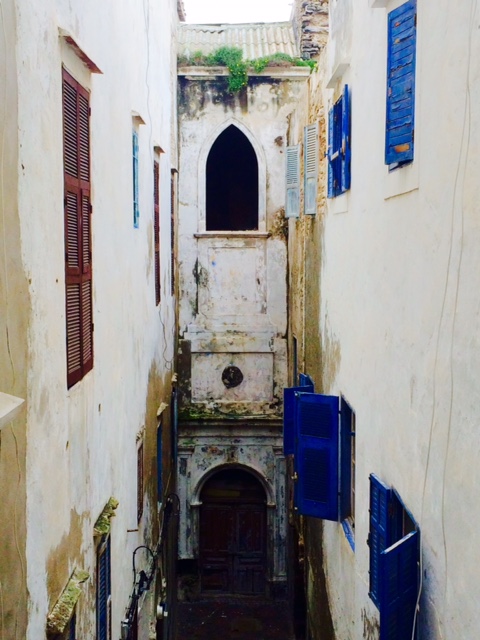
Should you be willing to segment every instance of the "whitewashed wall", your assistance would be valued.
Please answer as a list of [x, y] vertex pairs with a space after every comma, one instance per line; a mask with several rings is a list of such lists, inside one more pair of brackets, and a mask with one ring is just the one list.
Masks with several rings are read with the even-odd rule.
[[[28, 388], [27, 447], [27, 584], [30, 596], [28, 638], [44, 638], [47, 614], [74, 566], [87, 570], [91, 577], [79, 604], [78, 635], [92, 637], [95, 627], [95, 562], [93, 524], [111, 495], [120, 501], [112, 527], [112, 630], [116, 638], [132, 584], [132, 550], [151, 536], [147, 528], [157, 514], [147, 512], [137, 533], [136, 496], [136, 435], [146, 426], [146, 413], [170, 396], [169, 379], [173, 354], [174, 309], [170, 291], [170, 170], [177, 165], [174, 130], [175, 116], [175, 62], [172, 39], [177, 19], [176, 1], [158, 2], [127, 0], [112, 5], [88, 0], [44, 0], [40, 2], [17, 0], [17, 55], [20, 60], [18, 81], [19, 135], [19, 206], [21, 213], [22, 258], [29, 281], [31, 308], [27, 318], [30, 362]], [[94, 306], [94, 368], [83, 380], [66, 391], [62, 120], [62, 64], [90, 91], [91, 133], [92, 235]], [[153, 149], [156, 144], [164, 150], [160, 160], [162, 299], [159, 309], [155, 306], [153, 243]], [[140, 229], [133, 229], [132, 194], [132, 111], [140, 115], [146, 125], [140, 126]], [[103, 74], [92, 75], [59, 36], [59, 28], [70, 34]]]
[[479, 255], [480, 74], [480, 10], [475, 2], [418, 2], [418, 34], [416, 90], [415, 160], [412, 165], [389, 173], [384, 161], [387, 13], [402, 2], [331, 2], [330, 77], [340, 62], [349, 62], [335, 89], [324, 92], [330, 105], [347, 82], [352, 94], [352, 187], [348, 194], [330, 201], [325, 216], [321, 278], [321, 334], [325, 352], [334, 344], [339, 356], [336, 369], [325, 376], [330, 382], [325, 392], [344, 394], [356, 413], [356, 548], [354, 557], [338, 524], [325, 523], [325, 564], [335, 629], [338, 639], [376, 637], [375, 622], [379, 615], [368, 597], [368, 475], [373, 472], [398, 491], [422, 529], [423, 585], [420, 619], [420, 638], [432, 640], [477, 637], [480, 629], [477, 533], [480, 521], [475, 509], [478, 493], [480, 394]]

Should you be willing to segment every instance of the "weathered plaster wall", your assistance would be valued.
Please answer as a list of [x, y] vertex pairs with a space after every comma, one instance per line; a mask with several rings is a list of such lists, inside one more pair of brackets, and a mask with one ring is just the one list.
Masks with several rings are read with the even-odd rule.
[[181, 559], [198, 558], [199, 542], [199, 509], [201, 505], [200, 494], [205, 481], [219, 470], [229, 468], [243, 468], [256, 476], [264, 487], [267, 507], [267, 561], [269, 573], [267, 577], [270, 584], [281, 583], [286, 584], [286, 495], [285, 460], [283, 456], [282, 439], [275, 428], [244, 424], [234, 428], [218, 430], [211, 427], [192, 427], [183, 429], [179, 442], [178, 493], [181, 503], [179, 543], [179, 555]]
[[[19, 170], [17, 101], [18, 97], [17, 76], [18, 71], [16, 46], [17, 26], [14, 1], [2, 2], [0, 14], [0, 91], [0, 229], [0, 392], [26, 399], [28, 353], [26, 348], [27, 332], [27, 316], [29, 305], [28, 285], [21, 258], [20, 216], [18, 202], [18, 174]], [[24, 406], [19, 416], [11, 422], [4, 425], [0, 432], [0, 482], [2, 497], [0, 504], [0, 517], [2, 524], [0, 528], [0, 573], [1, 627], [4, 638], [21, 639], [25, 637], [27, 621], [27, 601], [25, 561], [25, 509], [26, 497], [25, 464], [26, 451], [25, 410]]]
[[[45, 0], [41, 3], [17, 0], [17, 54], [23, 62], [18, 71], [19, 225], [23, 270], [28, 280], [31, 305], [21, 318], [28, 328], [27, 453], [27, 562], [20, 565], [27, 574], [29, 629], [17, 638], [44, 638], [46, 617], [76, 566], [90, 573], [77, 609], [77, 634], [90, 638], [95, 632], [95, 547], [92, 527], [111, 494], [121, 503], [112, 522], [112, 630], [117, 636], [132, 585], [131, 553], [138, 544], [154, 544], [158, 533], [156, 485], [156, 413], [161, 402], [170, 402], [174, 331], [174, 307], [170, 292], [170, 170], [177, 165], [174, 128], [176, 60], [172, 53], [172, 36], [177, 20], [177, 2], [139, 4], [128, 0], [114, 10], [92, 1]], [[62, 64], [90, 91], [91, 123], [92, 224], [94, 303], [94, 370], [67, 392], [65, 353], [64, 247], [61, 82]], [[153, 149], [157, 144], [165, 152], [160, 155], [161, 269], [162, 303], [155, 307], [153, 260]], [[139, 113], [146, 124], [140, 127], [140, 229], [133, 229], [131, 149], [132, 112]], [[143, 518], [137, 528], [137, 434], [144, 438], [145, 497]], [[59, 36], [59, 28], [68, 31], [104, 74], [93, 76]], [[164, 487], [171, 488], [170, 456], [165, 453]], [[164, 413], [164, 433], [169, 434], [169, 411]], [[169, 452], [170, 443], [167, 436], [164, 451]]]
[[[183, 386], [183, 411], [185, 415], [244, 415], [279, 416], [282, 391], [286, 376], [286, 252], [284, 216], [284, 145], [287, 129], [287, 119], [300, 95], [303, 79], [259, 77], [250, 77], [248, 89], [235, 97], [226, 90], [226, 78], [216, 75], [217, 70], [191, 70], [194, 76], [187, 75], [180, 68], [179, 87], [180, 137], [179, 228], [179, 321], [182, 361], [180, 380]], [[205, 233], [205, 168], [209, 150], [219, 134], [231, 124], [238, 127], [249, 139], [256, 153], [259, 166], [259, 228], [257, 232]], [[234, 364], [242, 369], [244, 381], [239, 388], [226, 390], [221, 381], [221, 373], [225, 366]]]
[[[478, 518], [470, 506], [476, 502], [480, 450], [476, 433], [478, 421], [478, 277], [478, 196], [479, 136], [480, 17], [476, 3], [462, 2], [457, 5], [454, 25], [450, 24], [448, 3], [418, 3], [418, 34], [416, 96], [415, 159], [412, 165], [389, 173], [384, 160], [386, 40], [386, 13], [400, 4], [397, 0], [384, 3], [387, 8], [371, 8], [371, 4], [331, 3], [331, 43], [325, 75], [325, 85], [345, 58], [349, 63], [331, 87], [311, 96], [312, 103], [322, 101], [326, 113], [348, 82], [352, 94], [352, 186], [348, 194], [328, 201], [316, 246], [320, 251], [317, 291], [306, 290], [312, 301], [317, 298], [322, 370], [308, 366], [321, 392], [344, 395], [356, 413], [356, 479], [355, 554], [351, 549], [339, 524], [324, 522], [322, 535], [306, 553], [319, 564], [318, 546], [323, 545], [323, 561], [335, 636], [340, 639], [378, 638], [378, 612], [368, 596], [368, 544], [369, 474], [373, 472], [398, 491], [422, 529], [423, 585], [420, 618], [420, 637], [428, 640], [477, 636], [480, 622], [474, 594], [478, 592], [475, 543]], [[294, 315], [292, 324], [301, 333], [300, 319]], [[312, 534], [321, 527], [309, 522], [308, 531]], [[293, 282], [303, 282], [294, 267]], [[299, 256], [303, 250], [297, 242], [294, 250]], [[314, 625], [314, 637], [320, 637], [319, 626]]]

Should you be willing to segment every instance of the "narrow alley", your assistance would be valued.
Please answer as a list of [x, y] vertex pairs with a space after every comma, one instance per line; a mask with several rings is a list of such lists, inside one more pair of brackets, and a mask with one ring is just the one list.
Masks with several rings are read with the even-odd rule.
[[176, 640], [212, 640], [218, 638], [226, 640], [294, 640], [295, 636], [286, 602], [261, 598], [241, 597], [220, 597], [201, 599], [195, 602], [181, 602], [178, 607], [178, 626]]

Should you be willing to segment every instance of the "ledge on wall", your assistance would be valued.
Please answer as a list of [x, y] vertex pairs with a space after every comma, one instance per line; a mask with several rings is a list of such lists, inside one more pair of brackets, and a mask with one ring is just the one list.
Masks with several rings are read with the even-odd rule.
[[18, 397], [4, 393], [0, 392], [0, 429], [13, 420], [17, 416], [20, 411], [22, 406], [25, 401]]
[[76, 604], [81, 593], [81, 585], [89, 578], [89, 574], [85, 571], [75, 570], [64, 590], [60, 596], [52, 610], [47, 617], [47, 623], [46, 627], [47, 637], [56, 637], [64, 632], [74, 613]]

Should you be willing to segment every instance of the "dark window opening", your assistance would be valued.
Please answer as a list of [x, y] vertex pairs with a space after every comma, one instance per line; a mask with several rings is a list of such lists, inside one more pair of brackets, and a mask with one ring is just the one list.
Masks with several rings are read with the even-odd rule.
[[206, 183], [206, 231], [231, 231], [258, 230], [258, 164], [255, 152], [251, 144], [244, 134], [236, 127], [231, 125], [218, 137], [211, 149], [207, 160]]

